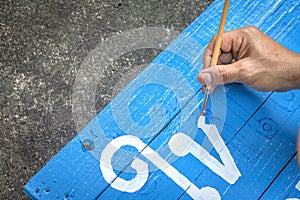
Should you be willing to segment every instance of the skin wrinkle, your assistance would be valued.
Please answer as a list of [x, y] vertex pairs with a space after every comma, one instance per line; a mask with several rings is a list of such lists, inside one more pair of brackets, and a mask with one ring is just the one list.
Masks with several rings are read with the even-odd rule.
[[[241, 36], [239, 36], [238, 39], [241, 40], [240, 45], [233, 45], [233, 42], [232, 44], [233, 54], [237, 55], [236, 56], [236, 59], [239, 60], [239, 57], [238, 57], [240, 53], [240, 50], [243, 44], [243, 37]], [[236, 47], [238, 48], [235, 48]]]
[[[293, 83], [294, 87], [298, 87], [299, 89], [300, 85], [300, 56], [297, 54], [295, 52], [293, 56], [297, 58], [297, 63], [298, 63], [295, 67], [294, 65], [294, 69], [290, 71], [288, 71], [287, 77], [289, 78], [288, 81], [292, 83]], [[288, 63], [286, 66], [286, 67], [291, 66], [293, 66], [292, 63]]]
[[234, 50], [234, 45], [235, 44], [231, 43], [231, 49], [233, 49], [232, 55], [233, 59], [237, 60], [237, 57], [239, 56], [237, 56], [239, 52], [238, 51], [240, 50], [236, 49], [238, 50]]
[[245, 45], [248, 45], [244, 43], [246, 42], [245, 41], [243, 36], [240, 36], [241, 40], [241, 43], [236, 51], [236, 60], [240, 60], [242, 58], [246, 56], [247, 55], [244, 55], [241, 53], [240, 52], [241, 49], [248, 49], [246, 48], [242, 48], [244, 44]]
[[[241, 81], [241, 77], [244, 77], [245, 81], [244, 79], [245, 84], [250, 85], [251, 85], [255, 82], [253, 81], [251, 81], [251, 76], [255, 75], [253, 71], [249, 70], [250, 68], [251, 70], [251, 62], [247, 61], [250, 59], [246, 58], [245, 59], [238, 62], [243, 63], [243, 66], [245, 67], [239, 67], [237, 70], [237, 78], [236, 76], [237, 81]], [[242, 64], [239, 65], [242, 66]]]
[[218, 67], [220, 68], [217, 68], [220, 78], [220, 81], [224, 82], [223, 83], [227, 82], [227, 77], [228, 77], [227, 73], [227, 69], [226, 71], [223, 67]]

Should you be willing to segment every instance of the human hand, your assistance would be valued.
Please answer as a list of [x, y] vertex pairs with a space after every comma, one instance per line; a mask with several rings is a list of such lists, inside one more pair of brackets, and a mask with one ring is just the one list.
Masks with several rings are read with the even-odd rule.
[[227, 32], [223, 34], [221, 48], [221, 52], [218, 59], [218, 65], [210, 67], [211, 60], [216, 37], [213, 37], [207, 47], [203, 57], [203, 61], [204, 69], [198, 75], [198, 81], [204, 85], [211, 85], [224, 84], [234, 82], [239, 82], [261, 91], [269, 91], [273, 90], [280, 91], [286, 91], [292, 89], [300, 88], [300, 55], [289, 50], [279, 44], [255, 27], [248, 26], [243, 28]]

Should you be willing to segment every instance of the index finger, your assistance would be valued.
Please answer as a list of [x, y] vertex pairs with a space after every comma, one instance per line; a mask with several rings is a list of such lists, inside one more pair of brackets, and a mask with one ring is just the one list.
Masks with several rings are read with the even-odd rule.
[[[222, 38], [221, 47], [221, 52], [218, 59], [219, 60], [221, 54], [226, 53], [226, 54], [231, 53], [231, 57], [235, 60], [238, 60], [238, 54], [242, 46], [244, 39], [243, 40], [244, 37], [243, 28], [239, 29], [238, 29], [227, 32], [224, 33]], [[203, 58], [203, 67], [204, 69], [210, 67], [214, 48], [216, 40], [216, 34], [210, 41], [204, 53]], [[231, 61], [226, 61], [226, 63], [231, 63]], [[230, 58], [230, 57], [230, 56], [226, 56]]]
[[210, 67], [211, 59], [212, 59], [213, 51], [215, 44], [216, 39], [216, 35], [214, 35], [208, 44], [203, 55], [203, 67], [204, 69]]

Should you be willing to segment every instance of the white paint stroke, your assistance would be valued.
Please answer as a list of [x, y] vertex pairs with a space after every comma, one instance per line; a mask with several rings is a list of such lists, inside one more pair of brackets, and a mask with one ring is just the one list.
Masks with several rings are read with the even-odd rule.
[[221, 159], [224, 164], [221, 163], [215, 158], [204, 148], [197, 143], [191, 138], [187, 135], [183, 133], [178, 133], [172, 137], [168, 144], [172, 152], [178, 156], [186, 156], [189, 152], [205, 165], [229, 183], [233, 184], [237, 181], [241, 174], [236, 165], [229, 151], [219, 133], [215, 125], [211, 125], [205, 124], [205, 117], [200, 115], [198, 123], [198, 127], [202, 129], [207, 136], [209, 140], [220, 156]]
[[300, 190], [300, 180], [299, 180], [295, 187], [299, 192]]
[[100, 168], [102, 172], [104, 179], [115, 189], [126, 192], [130, 192], [132, 193], [138, 191], [146, 182], [148, 178], [149, 174], [148, 164], [140, 159], [136, 158], [131, 162], [131, 167], [135, 169], [137, 174], [133, 179], [129, 180], [123, 179], [116, 174], [115, 173], [112, 166], [111, 160], [114, 154], [123, 146], [129, 145], [134, 147], [146, 158], [150, 161], [171, 179], [179, 186], [184, 190], [187, 190], [188, 195], [190, 195], [193, 199], [208, 200], [219, 200], [220, 196], [218, 192], [215, 188], [209, 187], [204, 187], [200, 189], [191, 182], [183, 175], [176, 169], [165, 160], [156, 152], [144, 143], [137, 137], [132, 135], [125, 135], [117, 138], [111, 141], [105, 148], [102, 153], [100, 160]]

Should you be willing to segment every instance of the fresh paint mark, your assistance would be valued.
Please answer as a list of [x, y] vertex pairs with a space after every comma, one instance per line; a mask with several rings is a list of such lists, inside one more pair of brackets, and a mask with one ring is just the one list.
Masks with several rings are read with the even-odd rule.
[[179, 186], [184, 190], [187, 190], [187, 193], [194, 199], [200, 199], [219, 200], [220, 196], [218, 192], [215, 188], [209, 187], [204, 187], [200, 189], [196, 186], [183, 175], [176, 169], [165, 160], [155, 151], [148, 146], [137, 137], [132, 135], [124, 135], [126, 136], [121, 136], [111, 141], [105, 148], [102, 153], [100, 160], [100, 168], [102, 172], [104, 179], [115, 189], [125, 192], [129, 192], [133, 193], [141, 189], [147, 181], [149, 174], [148, 164], [139, 158], [135, 158], [131, 163], [131, 167], [136, 170], [136, 176], [130, 180], [126, 180], [121, 178], [114, 172], [113, 167], [111, 161], [113, 156], [121, 147], [129, 145], [136, 148], [141, 154], [143, 156], [153, 163], [157, 167], [161, 170], [171, 179]]

